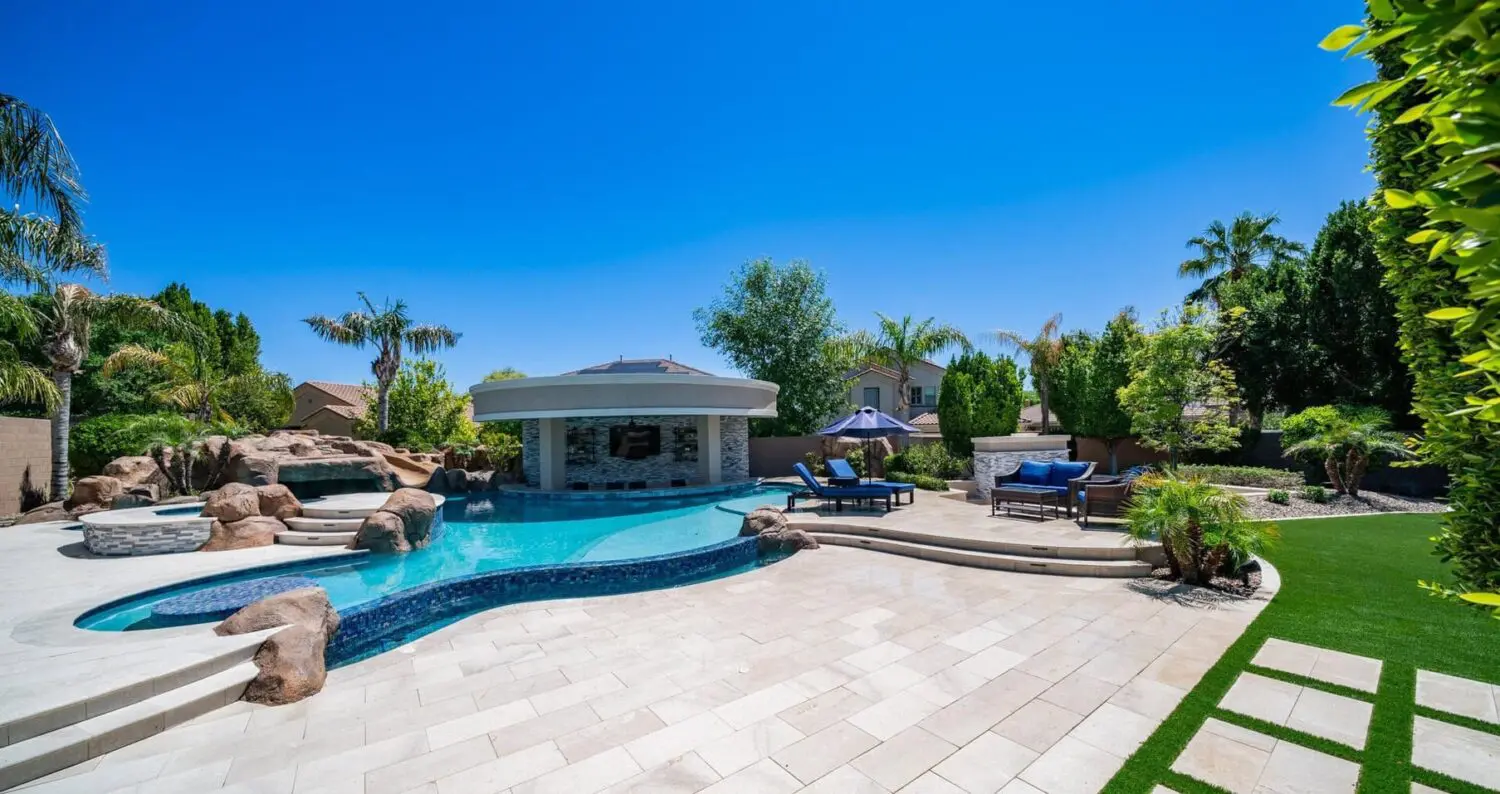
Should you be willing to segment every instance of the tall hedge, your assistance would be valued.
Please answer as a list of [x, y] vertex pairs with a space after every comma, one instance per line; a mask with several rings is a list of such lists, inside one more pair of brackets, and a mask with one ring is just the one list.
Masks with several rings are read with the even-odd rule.
[[953, 455], [968, 457], [974, 453], [973, 438], [1013, 434], [1017, 428], [1022, 400], [1022, 390], [1016, 366], [1013, 360], [1006, 356], [990, 357], [981, 351], [970, 351], [951, 361], [941, 381], [937, 411], [944, 444]]
[[1424, 422], [1419, 452], [1426, 461], [1445, 466], [1451, 474], [1450, 507], [1438, 541], [1438, 552], [1453, 564], [1455, 576], [1465, 588], [1500, 590], [1500, 427], [1493, 412], [1493, 373], [1464, 373], [1500, 363], [1492, 356], [1462, 360], [1497, 334], [1497, 234], [1500, 230], [1500, 209], [1491, 198], [1500, 187], [1500, 173], [1493, 150], [1500, 142], [1500, 115], [1493, 100], [1476, 102], [1477, 97], [1493, 95], [1493, 76], [1500, 67], [1500, 55], [1490, 43], [1494, 20], [1478, 17], [1470, 0], [1369, 0], [1370, 26], [1344, 26], [1326, 37], [1323, 47], [1367, 54], [1377, 65], [1377, 80], [1350, 89], [1335, 102], [1375, 113], [1369, 132], [1372, 164], [1378, 183], [1377, 251], [1386, 271], [1385, 283], [1395, 296], [1403, 358], [1413, 377], [1413, 412]]

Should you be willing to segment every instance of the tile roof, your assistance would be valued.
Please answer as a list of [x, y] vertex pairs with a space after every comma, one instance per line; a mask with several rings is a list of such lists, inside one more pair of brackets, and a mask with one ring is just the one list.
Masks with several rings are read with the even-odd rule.
[[939, 419], [936, 411], [927, 411], [911, 419], [908, 424], [918, 427], [939, 427]]
[[564, 375], [627, 374], [664, 374], [708, 376], [712, 374], [669, 359], [620, 359], [564, 373]]
[[[844, 376], [846, 380], [854, 378], [867, 372], [874, 372], [899, 381], [899, 374], [894, 368], [879, 364], [866, 364], [854, 368], [847, 371]], [[945, 368], [929, 360], [924, 359], [920, 362], [943, 372]]]
[[307, 381], [302, 385], [307, 385], [322, 391], [348, 405], [363, 407], [368, 400], [373, 397], [373, 390], [364, 385], [348, 384], [318, 381]]

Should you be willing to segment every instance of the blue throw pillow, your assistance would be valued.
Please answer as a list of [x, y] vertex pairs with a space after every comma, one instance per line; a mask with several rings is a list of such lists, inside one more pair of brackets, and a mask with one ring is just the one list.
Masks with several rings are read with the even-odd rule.
[[1085, 462], [1054, 462], [1051, 467], [1048, 485], [1060, 487], [1067, 487], [1069, 481], [1084, 475], [1088, 468], [1089, 464]]
[[1022, 461], [1019, 470], [1019, 480], [1022, 484], [1035, 485], [1047, 485], [1049, 475], [1054, 465], [1048, 462]]

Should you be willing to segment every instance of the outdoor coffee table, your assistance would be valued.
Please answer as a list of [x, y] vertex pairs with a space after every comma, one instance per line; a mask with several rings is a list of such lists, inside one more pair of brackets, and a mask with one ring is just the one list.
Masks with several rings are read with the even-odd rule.
[[1059, 518], [1059, 497], [1057, 492], [1049, 488], [1019, 485], [1008, 485], [991, 489], [991, 498], [992, 516], [996, 515], [998, 506], [1004, 504], [1007, 516], [1011, 516], [1011, 505], [1016, 504], [1035, 504], [1038, 508], [1038, 519], [1045, 519], [1044, 509], [1050, 505], [1054, 513], [1054, 519]]

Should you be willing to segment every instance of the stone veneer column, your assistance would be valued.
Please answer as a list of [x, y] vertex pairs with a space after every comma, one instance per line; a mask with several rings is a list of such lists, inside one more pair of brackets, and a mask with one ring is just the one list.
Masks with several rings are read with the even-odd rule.
[[721, 418], [717, 415], [697, 416], [698, 458], [698, 471], [699, 479], [709, 483], [723, 482], [721, 452]]
[[1061, 435], [1042, 436], [1026, 435], [974, 438], [975, 448], [973, 466], [976, 489], [987, 501], [994, 484], [994, 476], [1015, 471], [1023, 460], [1052, 462], [1068, 460], [1067, 442], [1069, 437]]
[[539, 420], [540, 450], [539, 488], [548, 491], [560, 491], [566, 489], [566, 418], [544, 418]]

